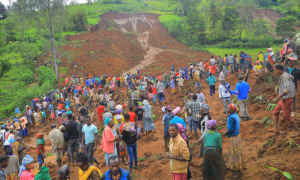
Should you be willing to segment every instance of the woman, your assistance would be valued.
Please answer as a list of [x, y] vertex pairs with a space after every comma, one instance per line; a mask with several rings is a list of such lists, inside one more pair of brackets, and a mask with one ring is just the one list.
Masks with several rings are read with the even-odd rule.
[[147, 100], [144, 100], [143, 103], [144, 107], [143, 105], [144, 115], [144, 133], [145, 131], [147, 135], [148, 131], [151, 131], [156, 129], [152, 119], [152, 113], [151, 104], [150, 106]]
[[227, 172], [225, 162], [222, 156], [222, 138], [221, 134], [216, 131], [217, 127], [217, 124], [215, 120], [211, 120], [207, 123], [207, 127], [208, 131], [205, 135], [204, 139], [205, 143], [205, 150], [203, 164], [203, 180], [223, 180], [225, 179], [225, 175]]
[[125, 120], [125, 124], [123, 125], [122, 132], [122, 140], [125, 141], [126, 145], [127, 145], [127, 149], [129, 156], [129, 171], [132, 171], [133, 163], [133, 158], [136, 166], [134, 167], [138, 168], [137, 159], [137, 143], [136, 145], [137, 135], [136, 126], [134, 122], [130, 122], [130, 116], [129, 114], [125, 114], [124, 116]]
[[34, 180], [50, 180], [51, 178], [49, 172], [49, 168], [45, 166], [41, 166], [43, 167], [40, 167], [40, 171], [38, 173], [35, 177]]
[[170, 86], [172, 90], [172, 94], [174, 95], [176, 91], [175, 87], [175, 83], [173, 77], [169, 77], [171, 78], [170, 85]]
[[109, 165], [108, 162], [109, 157], [116, 155], [117, 157], [117, 152], [116, 145], [115, 141], [118, 140], [119, 137], [116, 132], [114, 128], [114, 123], [112, 119], [108, 117], [107, 117], [104, 122], [104, 125], [107, 125], [105, 129], [104, 129], [102, 141], [101, 148], [104, 153], [106, 163], [107, 167]]
[[25, 120], [23, 118], [22, 120], [22, 125], [21, 123], [22, 128], [21, 133], [22, 137], [28, 136], [28, 133]]
[[121, 160], [124, 161], [125, 161], [126, 158], [126, 160], [125, 164], [128, 165], [128, 154], [126, 146], [126, 143], [122, 140], [122, 136], [121, 134], [123, 129], [124, 123], [126, 121], [122, 122], [122, 117], [119, 115], [117, 115], [116, 118], [117, 119], [117, 123], [115, 125], [115, 129], [117, 132], [117, 133], [119, 136], [120, 137], [118, 143], [117, 141], [117, 145], [118, 155]]
[[70, 176], [69, 178], [70, 173], [70, 169], [68, 165], [67, 164], [65, 165], [60, 168], [59, 169], [57, 172], [57, 180], [70, 180]]
[[148, 92], [149, 100], [153, 99], [153, 93], [152, 84], [151, 81], [148, 87]]
[[224, 136], [228, 136], [229, 140], [229, 164], [228, 168], [234, 171], [236, 171], [235, 172], [232, 178], [234, 179], [238, 179], [241, 175], [241, 170], [243, 170], [243, 166], [242, 149], [242, 145], [240, 133], [239, 131], [240, 127], [240, 122], [238, 114], [236, 114], [237, 110], [237, 106], [235, 104], [231, 104], [227, 106], [227, 110], [228, 114], [230, 114], [227, 121], [227, 130], [228, 131], [223, 134]]
[[7, 167], [5, 169], [6, 179], [9, 180], [18, 180], [19, 178], [18, 179], [18, 174], [20, 169], [18, 156], [13, 154], [13, 152], [12, 148], [7, 148], [6, 150], [6, 154], [9, 158], [9, 163]]
[[211, 116], [209, 112], [209, 106], [206, 104], [202, 104], [201, 112], [201, 116], [199, 121], [200, 121], [201, 132], [201, 136], [198, 141], [201, 144], [199, 154], [200, 159], [202, 156], [203, 158], [204, 151], [205, 141], [203, 141], [203, 139], [208, 130], [207, 127], [207, 123], [208, 123], [210, 119], [211, 121]]
[[35, 177], [32, 172], [32, 169], [34, 169], [34, 159], [29, 155], [27, 155], [23, 158], [22, 163], [22, 167], [21, 165], [19, 173], [20, 179], [21, 180], [34, 180]]
[[123, 115], [120, 115], [122, 111], [122, 109], [118, 109], [117, 111], [116, 109], [116, 114], [118, 115], [114, 116], [114, 124], [117, 125], [118, 124], [118, 120], [117, 117], [120, 117], [121, 119], [121, 123], [124, 123], [125, 122], [124, 117]]

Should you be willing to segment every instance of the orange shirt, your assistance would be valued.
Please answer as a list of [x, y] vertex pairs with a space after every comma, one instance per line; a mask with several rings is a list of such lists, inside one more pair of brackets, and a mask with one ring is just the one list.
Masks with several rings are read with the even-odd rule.
[[208, 62], [206, 63], [205, 64], [206, 71], [209, 71], [209, 63]]
[[155, 87], [152, 87], [153, 94], [156, 95], [157, 93], [157, 92]]
[[136, 115], [135, 112], [128, 112], [128, 113], [130, 116], [130, 122], [135, 122], [134, 117], [135, 119]]

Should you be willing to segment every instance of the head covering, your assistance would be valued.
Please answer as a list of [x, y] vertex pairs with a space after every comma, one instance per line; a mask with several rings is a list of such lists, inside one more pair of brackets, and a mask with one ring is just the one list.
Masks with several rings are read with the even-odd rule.
[[108, 117], [104, 120], [104, 124], [108, 125], [109, 121], [110, 121], [110, 117]]
[[202, 104], [202, 109], [203, 109], [205, 113], [209, 113], [209, 110], [210, 108], [208, 104]]
[[40, 139], [42, 139], [42, 133], [38, 133], [37, 135], [36, 133], [36, 137]]
[[235, 111], [237, 110], [237, 108], [235, 104], [231, 104], [229, 105], [232, 110]]
[[122, 107], [125, 108], [126, 108], [126, 105], [124, 103]]
[[256, 60], [256, 64], [259, 64], [261, 62], [257, 61]]
[[122, 116], [121, 115], [117, 115], [116, 118], [117, 120], [122, 119]]
[[172, 109], [171, 105], [167, 105], [166, 108], [167, 111], [171, 111]]
[[120, 114], [122, 111], [122, 109], [118, 109], [117, 111], [116, 109], [116, 114]]
[[25, 166], [29, 164], [35, 160], [29, 155], [27, 155], [23, 158], [21, 168], [20, 166], [19, 177], [20, 177], [23, 170], [26, 170], [26, 167]]
[[166, 113], [166, 107], [162, 107], [161, 111], [162, 109], [162, 112]]
[[149, 104], [147, 100], [144, 100], [143, 103], [144, 105]]
[[9, 157], [5, 155], [1, 156], [0, 157], [0, 164], [9, 159]]
[[213, 119], [207, 122], [207, 128], [210, 129], [214, 129], [216, 125], [216, 121]]
[[286, 39], [285, 38], [283, 42], [285, 43], [289, 40]]
[[49, 168], [45, 166], [42, 166], [40, 169], [40, 170], [36, 176], [35, 175], [35, 179], [42, 180], [50, 180], [51, 178], [49, 172]]
[[63, 177], [69, 178], [70, 170], [69, 166], [67, 164], [58, 169], [57, 174], [60, 174], [65, 176]]
[[103, 110], [106, 112], [109, 110], [106, 108]]
[[58, 129], [61, 130], [65, 129], [65, 128], [62, 124], [61, 127], [60, 125]]
[[5, 150], [6, 151], [6, 155], [13, 155], [12, 147], [11, 149], [10, 147]]
[[288, 60], [290, 60], [294, 61], [296, 60], [292, 57], [288, 58]]
[[175, 116], [180, 110], [180, 106], [177, 107], [172, 111]]
[[185, 141], [187, 141], [187, 137], [185, 135], [186, 129], [183, 124], [177, 123], [176, 123], [178, 127], [178, 133], [180, 133], [180, 134]]

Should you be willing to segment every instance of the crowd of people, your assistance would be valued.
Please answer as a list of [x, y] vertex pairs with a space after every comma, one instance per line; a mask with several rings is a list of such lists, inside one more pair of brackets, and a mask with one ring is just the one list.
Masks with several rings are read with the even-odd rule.
[[[273, 112], [275, 116], [273, 132], [279, 133], [278, 128], [279, 115], [281, 111], [285, 120], [289, 121], [298, 133], [294, 137], [300, 136], [300, 130], [292, 118], [295, 113], [295, 97], [297, 90], [297, 82], [300, 78], [300, 71], [296, 66], [297, 57], [291, 47], [291, 41], [286, 41], [280, 54], [274, 53], [272, 48], [268, 48], [266, 55], [260, 52], [254, 66], [252, 57], [243, 52], [239, 55], [225, 54], [224, 58], [212, 56], [210, 60], [201, 61], [197, 64], [189, 64], [177, 69], [172, 64], [170, 71], [154, 76], [142, 75], [139, 70], [134, 74], [111, 76], [104, 74], [100, 76], [93, 76], [88, 72], [85, 77], [65, 77], [62, 87], [40, 97], [34, 97], [30, 105], [26, 105], [24, 112], [15, 106], [15, 115], [12, 119], [8, 118], [1, 124], [0, 139], [7, 155], [0, 157], [0, 178], [10, 180], [30, 180], [34, 179], [45, 180], [51, 179], [48, 168], [44, 166], [45, 152], [45, 133], [36, 133], [36, 155], [39, 165], [39, 172], [35, 177], [32, 172], [34, 168], [34, 156], [24, 153], [27, 147], [25, 143], [31, 127], [41, 128], [47, 125], [47, 120], [52, 122], [49, 137], [57, 165], [57, 179], [61, 180], [70, 179], [70, 166], [79, 166], [79, 180], [103, 180], [114, 179], [131, 180], [130, 172], [139, 168], [137, 156], [137, 142], [140, 137], [157, 131], [153, 121], [157, 118], [154, 106], [159, 106], [163, 115], [162, 122], [164, 126], [163, 134], [166, 156], [170, 162], [170, 171], [173, 175], [173, 180], [186, 179], [192, 179], [192, 174], [189, 165], [192, 160], [192, 154], [189, 148], [189, 134], [194, 134], [194, 138], [200, 143], [199, 157], [203, 159], [203, 179], [208, 180], [212, 179], [219, 180], [224, 179], [228, 169], [234, 171], [233, 179], [239, 178], [244, 167], [242, 154], [242, 141], [240, 133], [240, 121], [246, 121], [251, 120], [247, 107], [248, 94], [251, 90], [243, 75], [253, 69], [257, 75], [264, 68], [271, 73], [275, 69], [276, 74], [280, 76], [278, 97], [272, 100], [279, 103]], [[217, 130], [217, 121], [213, 119], [209, 111], [210, 107], [204, 94], [200, 80], [209, 84], [210, 96], [215, 97], [216, 85], [217, 81], [216, 75], [219, 81], [218, 94], [224, 108], [223, 114], [227, 117], [227, 131], [221, 135]], [[168, 89], [172, 89], [170, 95], [178, 94], [184, 98], [183, 107], [174, 107], [170, 104], [163, 102], [166, 98]], [[229, 138], [229, 161], [227, 167], [222, 156], [222, 135]], [[93, 154], [99, 148], [104, 152], [103, 159], [109, 170], [103, 174], [99, 169], [99, 161]], [[226, 77], [237, 73], [239, 74], [235, 88], [231, 90], [231, 85], [226, 81]], [[194, 90], [187, 90], [184, 81], [190, 81], [194, 83]], [[231, 100], [236, 95], [240, 106], [232, 104]], [[97, 120], [92, 118], [92, 110], [96, 108]], [[63, 156], [67, 156], [68, 164], [63, 165]], [[128, 166], [128, 170], [121, 168], [121, 162]], [[279, 56], [282, 61], [278, 61]]]

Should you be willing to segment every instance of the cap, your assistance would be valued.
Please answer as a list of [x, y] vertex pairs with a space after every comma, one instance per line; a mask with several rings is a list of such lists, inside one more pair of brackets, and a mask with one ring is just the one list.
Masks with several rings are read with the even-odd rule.
[[259, 64], [259, 61], [256, 61], [257, 64]]
[[288, 60], [290, 60], [294, 61], [296, 60], [292, 57], [288, 58]]

